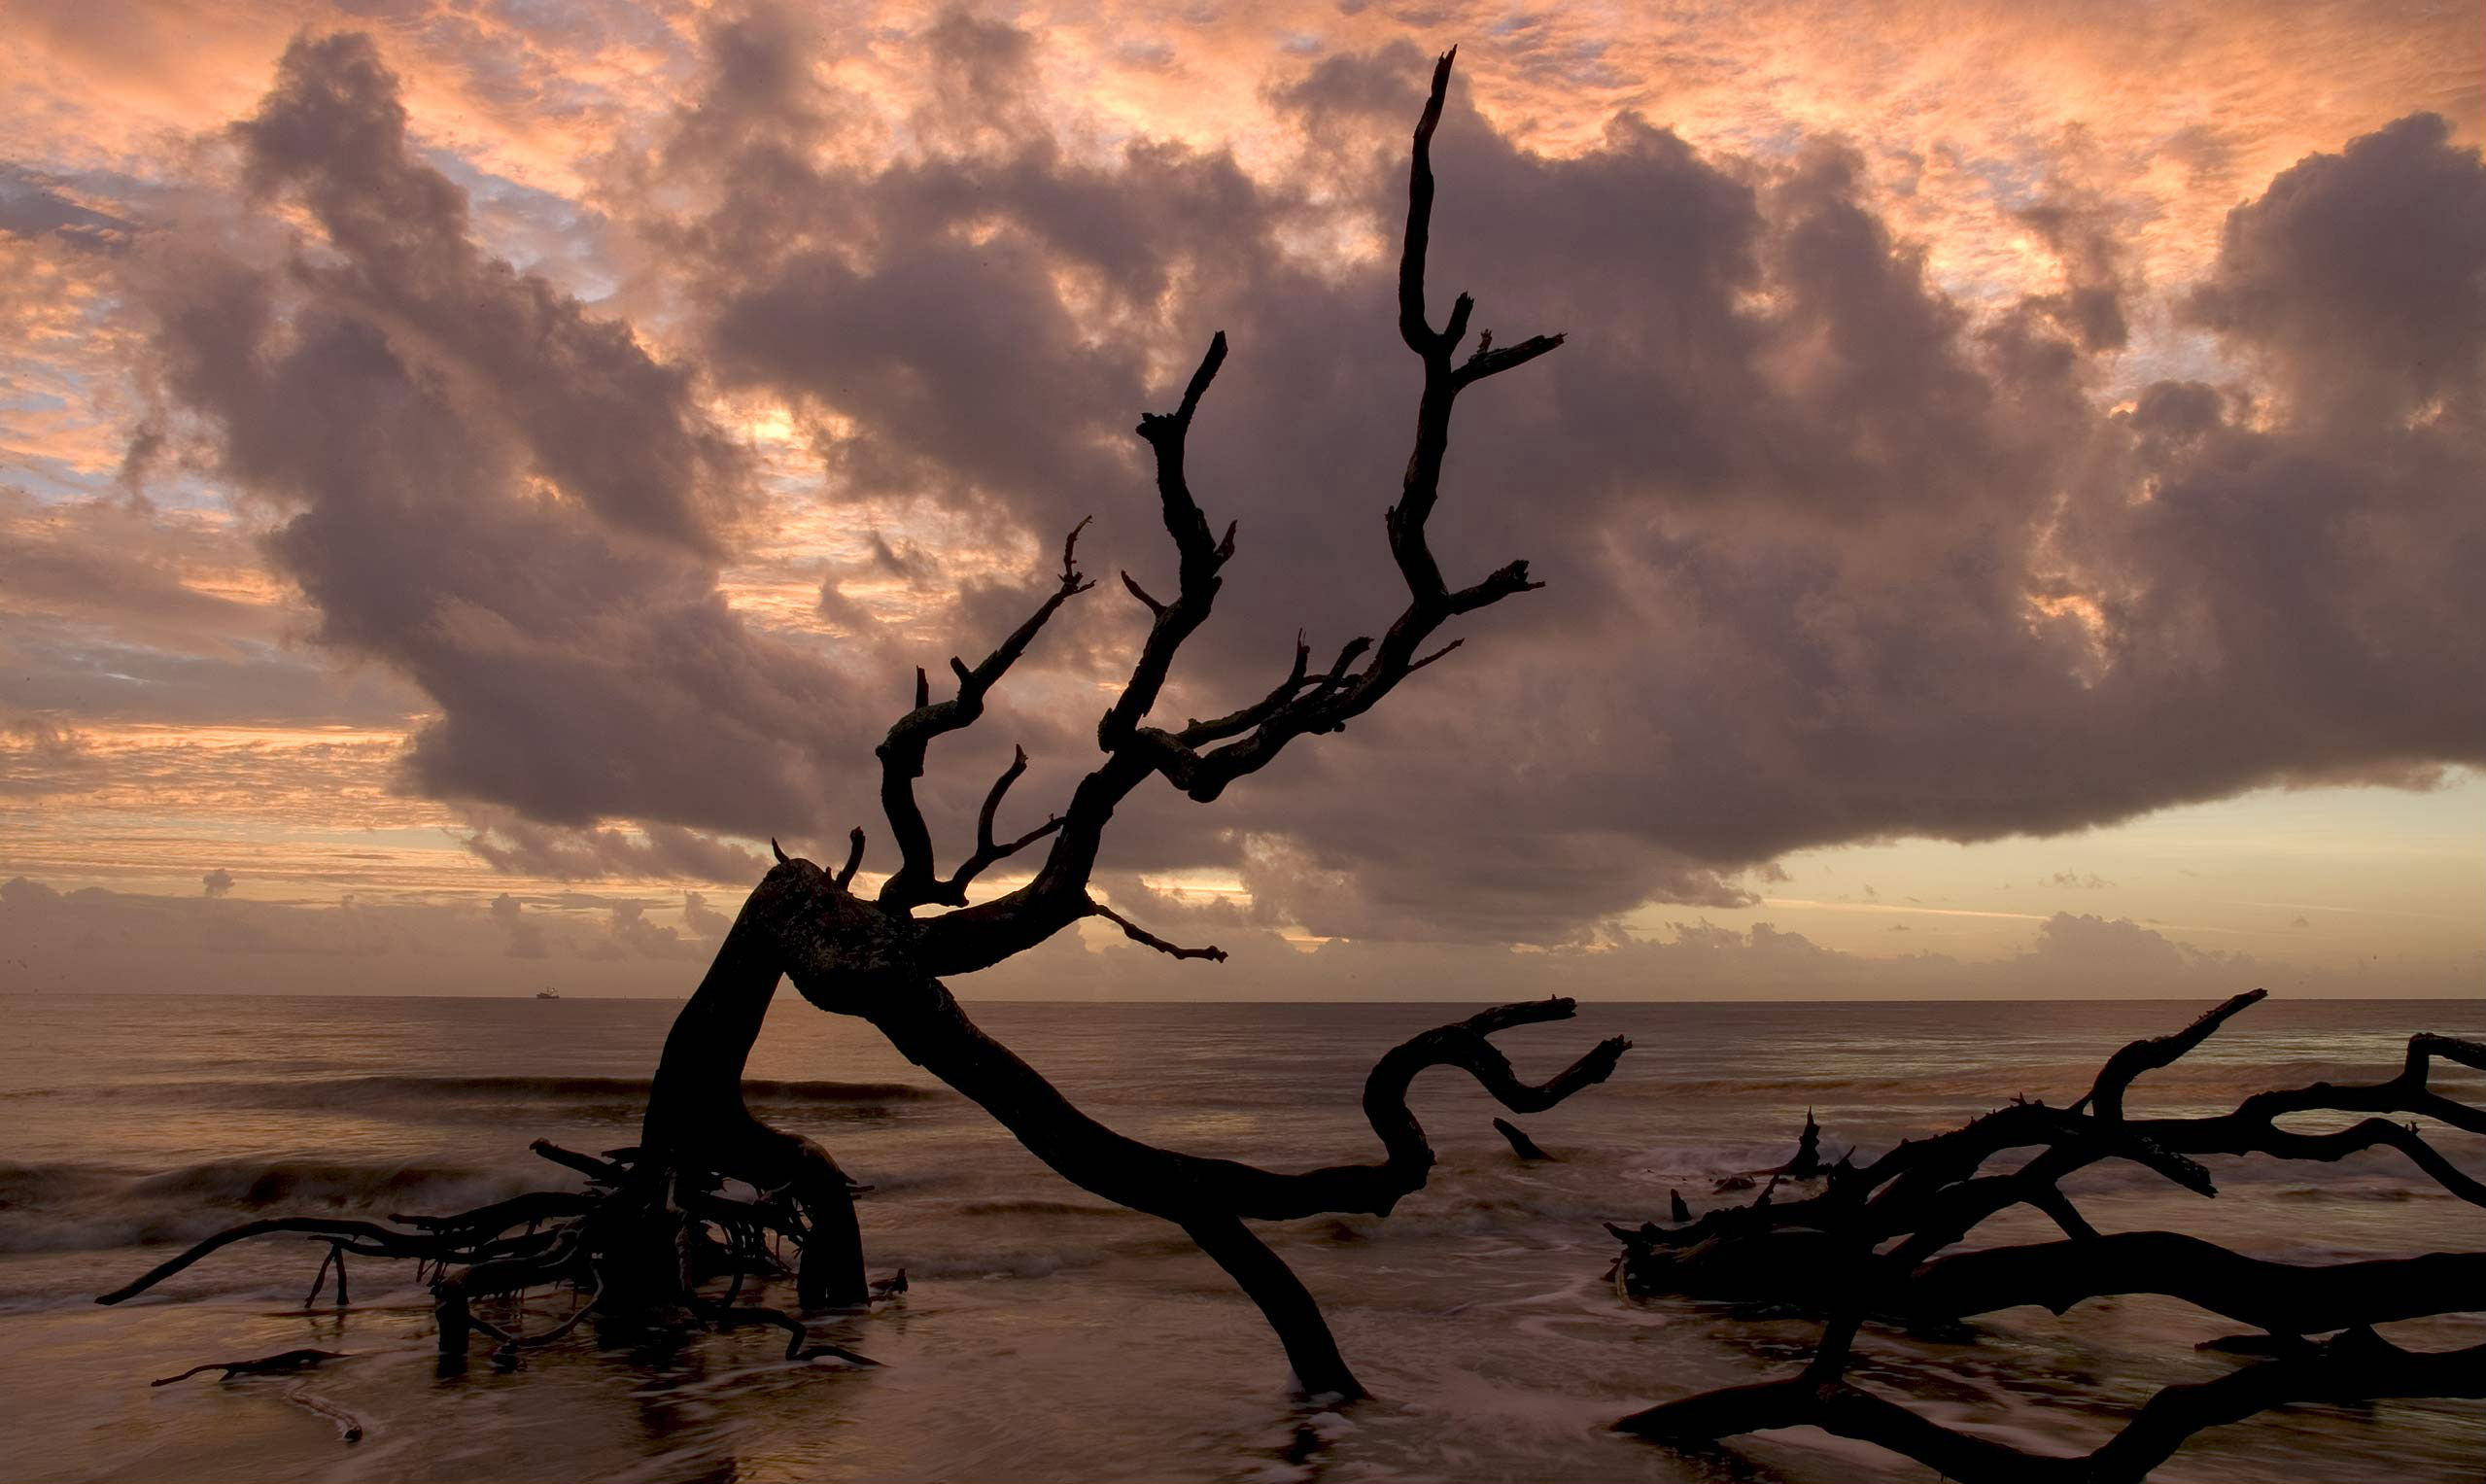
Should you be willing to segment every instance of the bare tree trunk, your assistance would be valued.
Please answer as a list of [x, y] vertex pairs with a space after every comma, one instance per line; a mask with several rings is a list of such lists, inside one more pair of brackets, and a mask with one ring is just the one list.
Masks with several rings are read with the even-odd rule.
[[[796, 1286], [804, 1309], [865, 1306], [869, 1297], [849, 1179], [815, 1141], [771, 1127], [748, 1112], [741, 1082], [781, 976], [773, 927], [746, 912], [730, 930], [708, 974], [670, 1030], [643, 1117], [638, 1179], [651, 1184], [645, 1198], [670, 1205], [673, 1192], [660, 1187], [690, 1172], [710, 1172], [743, 1181], [763, 1191], [783, 1191], [808, 1222]], [[649, 1240], [663, 1240], [666, 1233], [651, 1228]]]

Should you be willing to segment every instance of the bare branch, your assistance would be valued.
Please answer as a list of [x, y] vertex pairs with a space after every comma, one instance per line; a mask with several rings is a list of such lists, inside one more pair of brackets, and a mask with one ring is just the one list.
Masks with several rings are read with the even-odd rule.
[[1558, 348], [1567, 341], [1565, 334], [1536, 336], [1512, 346], [1495, 350], [1483, 344], [1454, 372], [1454, 381], [1462, 388], [1494, 375], [1512, 369]]
[[1057, 587], [1029, 618], [1002, 641], [982, 664], [971, 669], [954, 656], [950, 663], [960, 686], [954, 699], [937, 703], [928, 700], [928, 679], [917, 670], [916, 707], [894, 723], [877, 752], [882, 764], [881, 802], [902, 860], [899, 867], [883, 884], [877, 899], [883, 909], [902, 915], [916, 906], [942, 899], [929, 832], [914, 795], [914, 779], [921, 776], [928, 747], [933, 738], [967, 727], [982, 715], [984, 697], [1063, 603], [1094, 586], [1075, 567], [1075, 541], [1089, 520], [1084, 518], [1066, 536]]
[[1213, 946], [1201, 949], [1182, 948], [1155, 935], [1104, 905], [1090, 901], [1090, 915], [1103, 917], [1115, 923], [1133, 941], [1179, 959], [1201, 959], [1217, 962], [1224, 962], [1228, 956], [1225, 950]]
[[1155, 452], [1162, 516], [1178, 552], [1179, 590], [1171, 604], [1151, 603], [1156, 618], [1127, 684], [1099, 726], [1099, 746], [1110, 754], [1125, 742], [1156, 702], [1179, 647], [1207, 616], [1221, 583], [1218, 571], [1232, 553], [1233, 527], [1222, 542], [1212, 541], [1207, 521], [1189, 486], [1184, 465], [1188, 432], [1200, 400], [1227, 353], [1223, 331], [1215, 334], [1175, 413], [1144, 415], [1136, 431]]
[[1023, 747], [1015, 745], [1013, 762], [999, 777], [989, 790], [979, 813], [978, 828], [978, 852], [982, 854], [994, 849], [994, 826], [998, 808], [1012, 784], [1025, 772], [1028, 760]]
[[2267, 989], [2256, 988], [2234, 996], [2199, 1017], [2183, 1030], [2163, 1036], [2133, 1042], [2111, 1056], [2088, 1094], [2071, 1106], [2076, 1113], [2085, 1106], [2093, 1106], [2098, 1117], [2115, 1121], [2123, 1118], [2122, 1097], [2131, 1082], [2144, 1071], [2164, 1068], [2199, 1045], [2230, 1018], [2266, 997]]
[[[927, 924], [923, 952], [932, 973], [951, 974], [986, 967], [1042, 941], [1085, 915], [1086, 889], [1105, 826], [1118, 804], [1152, 774], [1160, 774], [1196, 802], [1212, 802], [1235, 779], [1268, 765], [1295, 737], [1334, 733], [1381, 701], [1399, 681], [1447, 650], [1418, 655], [1444, 621], [1540, 585], [1530, 578], [1526, 562], [1511, 562], [1474, 584], [1453, 591], [1427, 544], [1426, 524], [1436, 501], [1454, 400], [1465, 386], [1541, 356], [1562, 342], [1546, 335], [1497, 350], [1486, 340], [1465, 365], [1453, 366], [1452, 352], [1466, 334], [1473, 300], [1460, 294], [1445, 331], [1434, 333], [1425, 316], [1425, 272], [1433, 187], [1429, 148], [1444, 108], [1455, 52], [1440, 56], [1414, 138], [1399, 287], [1399, 330], [1425, 363], [1415, 440], [1398, 501], [1387, 514], [1388, 544], [1408, 589], [1408, 604], [1376, 644], [1359, 639], [1317, 683], [1293, 674], [1279, 692], [1225, 717], [1172, 731], [1142, 724], [1163, 690], [1176, 651], [1210, 611], [1233, 545], [1233, 527], [1215, 543], [1184, 471], [1190, 425], [1226, 352], [1225, 336], [1216, 335], [1174, 413], [1144, 415], [1136, 431], [1154, 449], [1162, 513], [1178, 552], [1179, 592], [1165, 603], [1125, 579], [1155, 617], [1127, 685], [1098, 725], [1098, 743], [1108, 758], [1079, 783], [1048, 859], [1027, 887]], [[1369, 649], [1362, 670], [1349, 669]]]
[[835, 884], [842, 889], [849, 888], [864, 857], [866, 839], [865, 832], [859, 825], [850, 830], [850, 845], [847, 858], [834, 878]]
[[997, 811], [1006, 793], [1026, 769], [1027, 759], [1022, 746], [1014, 749], [1014, 760], [990, 788], [979, 813], [977, 845], [975, 850], [927, 900], [952, 906], [965, 906], [967, 886], [985, 869], [1060, 829], [1060, 817], [1049, 817], [1045, 823], [1012, 841], [997, 844], [994, 833]]
[[1190, 720], [1176, 738], [1184, 744], [1191, 746], [1233, 736], [1251, 729], [1290, 701], [1311, 681], [1307, 677], [1309, 651], [1304, 634], [1298, 630], [1293, 664], [1288, 677], [1260, 701], [1230, 714], [1207, 721]]
[[1161, 617], [1166, 609], [1166, 604], [1149, 594], [1125, 569], [1121, 575], [1125, 589], [1154, 614]]
[[1431, 143], [1441, 117], [1457, 51], [1455, 47], [1437, 57], [1426, 104], [1413, 133], [1409, 184], [1409, 208], [1404, 231], [1398, 290], [1399, 328], [1407, 347], [1430, 360], [1437, 352], [1437, 339], [1428, 324], [1423, 292], [1434, 185], [1430, 160]]

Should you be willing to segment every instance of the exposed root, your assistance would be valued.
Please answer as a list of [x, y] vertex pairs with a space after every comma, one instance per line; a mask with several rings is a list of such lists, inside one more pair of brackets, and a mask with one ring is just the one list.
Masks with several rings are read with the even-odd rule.
[[[726, 1178], [714, 1170], [642, 1167], [637, 1148], [590, 1156], [537, 1140], [533, 1151], [596, 1182], [591, 1191], [535, 1191], [451, 1215], [393, 1214], [386, 1224], [357, 1220], [280, 1218], [249, 1223], [213, 1234], [96, 1302], [116, 1305], [141, 1294], [228, 1245], [265, 1235], [307, 1235], [327, 1246], [303, 1307], [315, 1304], [332, 1272], [338, 1308], [348, 1307], [345, 1255], [414, 1262], [418, 1277], [430, 1274], [443, 1364], [461, 1365], [471, 1335], [483, 1335], [503, 1359], [562, 1340], [591, 1315], [624, 1305], [648, 1313], [688, 1314], [704, 1322], [732, 1326], [777, 1312], [732, 1304], [748, 1277], [792, 1278], [814, 1228], [799, 1204], [779, 1190], [742, 1199], [722, 1193]], [[273, 1373], [305, 1367], [336, 1354], [307, 1349], [253, 1361], [215, 1363], [153, 1383], [159, 1386], [218, 1368], [229, 1375]], [[524, 1295], [531, 1290], [567, 1288], [578, 1300], [549, 1330], [524, 1333]], [[721, 1278], [729, 1283], [722, 1303], [701, 1299], [699, 1288]], [[496, 1298], [510, 1301], [510, 1317], [498, 1321], [477, 1309]], [[875, 1363], [833, 1345], [816, 1350], [861, 1365]], [[872, 1296], [905, 1291], [903, 1271]], [[807, 1342], [799, 1321], [783, 1317], [796, 1332], [789, 1354]]]

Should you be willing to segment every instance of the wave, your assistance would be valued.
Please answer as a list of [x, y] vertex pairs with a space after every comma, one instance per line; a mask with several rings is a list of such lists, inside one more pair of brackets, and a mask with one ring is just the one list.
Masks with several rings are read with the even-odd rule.
[[214, 1159], [155, 1173], [93, 1165], [0, 1162], [0, 1253], [58, 1252], [185, 1243], [261, 1214], [383, 1217], [395, 1211], [449, 1212], [563, 1183], [562, 1173], [541, 1165], [488, 1168], [431, 1162], [359, 1161], [275, 1156]]
[[[2064, 1103], [2089, 1090], [2103, 1060], [2054, 1063], [2015, 1062], [1988, 1066], [1928, 1066], [1919, 1071], [1893, 1071], [1886, 1066], [1867, 1075], [1834, 1070], [1737, 1078], [1647, 1077], [1617, 1081], [1600, 1095], [1638, 1101], [1676, 1099], [1731, 1100], [1741, 1097], [1814, 1097], [1826, 1103], [1871, 1100], [1899, 1104], [1983, 1100], [1996, 1104], [2021, 1093], [2056, 1096]], [[2126, 1099], [2135, 1106], [2147, 1104], [2154, 1089], [2186, 1094], [2175, 1101], [2193, 1101], [2321, 1082], [2353, 1085], [2385, 1081], [2398, 1073], [2397, 1064], [2298, 1059], [2267, 1062], [2201, 1060], [2148, 1071], [2134, 1082]]]
[[[195, 1083], [165, 1090], [219, 1101], [236, 1101], [259, 1105], [352, 1108], [377, 1102], [472, 1102], [642, 1105], [653, 1087], [653, 1079], [594, 1076], [402, 1075], [391, 1074], [279, 1083], [250, 1082]], [[901, 1103], [948, 1098], [953, 1095], [943, 1089], [903, 1083], [748, 1079], [742, 1084], [746, 1100], [786, 1103]]]

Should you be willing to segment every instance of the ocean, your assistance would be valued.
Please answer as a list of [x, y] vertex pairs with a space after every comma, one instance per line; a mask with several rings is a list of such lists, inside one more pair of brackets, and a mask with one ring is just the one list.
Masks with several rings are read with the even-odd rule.
[[[1498, 1110], [1458, 1073], [1427, 1073], [1413, 1101], [1441, 1158], [1431, 1185], [1388, 1218], [1322, 1218], [1262, 1227], [1319, 1298], [1373, 1399], [1337, 1411], [1303, 1404], [1260, 1316], [1174, 1227], [1095, 1199], [1049, 1171], [976, 1108], [903, 1060], [863, 1022], [827, 1017], [784, 993], [750, 1062], [755, 1111], [821, 1141], [870, 1191], [859, 1208], [873, 1275], [908, 1271], [904, 1298], [814, 1329], [884, 1364], [788, 1363], [768, 1330], [703, 1335], [664, 1349], [600, 1347], [590, 1326], [516, 1368], [435, 1379], [426, 1296], [401, 1265], [356, 1260], [350, 1312], [301, 1308], [321, 1248], [286, 1238], [232, 1247], [121, 1309], [90, 1302], [203, 1233], [259, 1216], [450, 1210], [569, 1178], [526, 1152], [534, 1137], [590, 1150], [629, 1144], [673, 1002], [579, 999], [113, 996], [0, 999], [0, 1472], [33, 1480], [935, 1480], [1919, 1479], [1925, 1469], [1808, 1429], [1757, 1435], [1699, 1458], [1606, 1433], [1604, 1425], [1652, 1401], [1784, 1371], [1813, 1329], [1711, 1303], [1626, 1301], [1606, 1277], [1617, 1246], [1600, 1225], [1663, 1217], [1670, 1189], [1703, 1209], [1719, 1176], [1784, 1160], [1810, 1108], [1830, 1156], [1948, 1126], [2022, 1094], [2068, 1102], [2118, 1045], [2178, 1027], [2202, 1007], [2161, 1002], [1583, 1005], [1577, 1019], [1498, 1038], [1532, 1081], [1610, 1033], [1636, 1041], [1613, 1081], [1520, 1123], [1557, 1161], [1522, 1166], [1489, 1124]], [[1096, 1118], [1149, 1141], [1286, 1169], [1378, 1156], [1357, 1106], [1364, 1072], [1386, 1048], [1472, 1005], [994, 1004], [970, 1010]], [[1991, 1316], [1954, 1343], [1866, 1331], [1864, 1382], [1943, 1420], [2034, 1449], [2088, 1449], [2153, 1390], [2239, 1364], [2193, 1346], [2237, 1327], [2162, 1299], [2129, 1298]], [[2392, 1156], [2331, 1166], [2217, 1159], [2214, 1201], [2124, 1168], [2084, 1174], [2070, 1188], [2102, 1229], [2176, 1226], [2270, 1259], [2317, 1262], [2486, 1242], [2486, 1212], [2458, 1203]], [[2135, 1110], [2209, 1113], [2261, 1087], [2389, 1076], [2413, 1030], [2486, 1037], [2486, 1001], [2273, 1001], [2248, 1012], [2188, 1059], [2136, 1085]], [[2486, 1403], [2298, 1406], [2202, 1435], [2154, 1477], [2163, 1480], [2475, 1480], [2486, 1454]], [[194, 1364], [308, 1346], [351, 1354], [307, 1377], [147, 1384]], [[2429, 1346], [2480, 1342], [2486, 1314], [2387, 1329]], [[2471, 1171], [2486, 1171], [2486, 1139], [2444, 1132], [2439, 1147]], [[294, 1390], [360, 1417], [366, 1432], [352, 1445]], [[1988, 1225], [1984, 1240], [2046, 1240], [2052, 1228], [2017, 1219]], [[2437, 1085], [2477, 1101], [2486, 1078], [2453, 1069]]]

